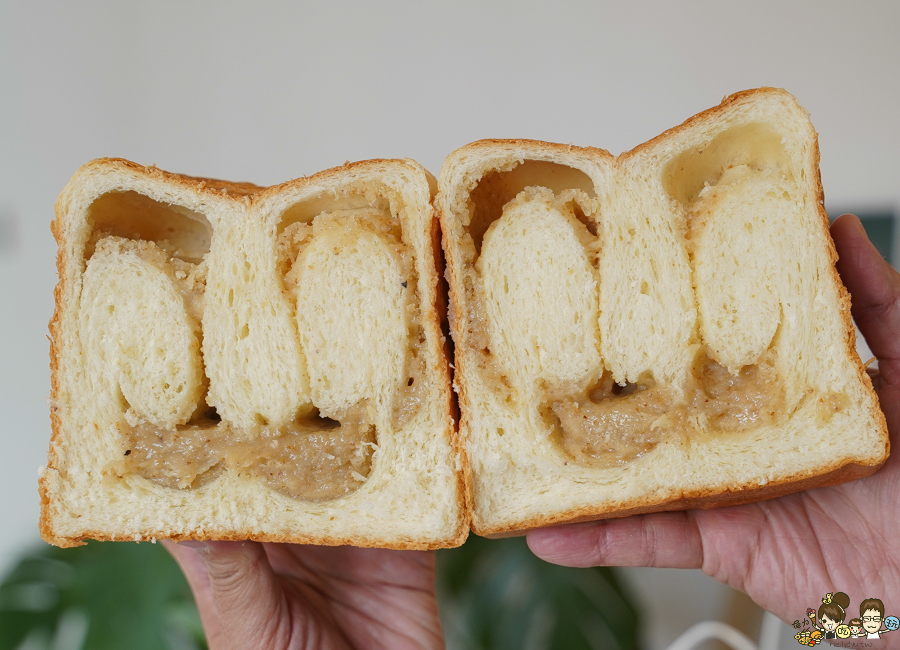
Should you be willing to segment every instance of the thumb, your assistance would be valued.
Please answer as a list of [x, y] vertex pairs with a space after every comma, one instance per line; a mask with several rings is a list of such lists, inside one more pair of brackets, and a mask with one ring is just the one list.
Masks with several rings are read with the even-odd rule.
[[704, 560], [702, 537], [693, 512], [664, 512], [620, 518], [566, 525], [529, 531], [527, 535], [527, 543], [534, 554], [550, 563], [576, 567], [605, 566], [645, 566], [675, 568], [701, 568]]
[[843, 215], [834, 222], [831, 230], [839, 257], [837, 268], [852, 297], [852, 312], [860, 329], [871, 349], [878, 359], [881, 373], [894, 386], [900, 386], [900, 310], [900, 274], [884, 260], [869, 240], [859, 219], [853, 215]]
[[895, 436], [900, 433], [900, 329], [900, 274], [887, 263], [868, 239], [860, 220], [852, 215], [843, 215], [834, 222], [831, 230], [839, 257], [837, 268], [852, 297], [852, 313], [861, 332], [879, 363], [878, 373], [879, 379], [876, 384], [881, 406], [886, 418], [889, 431]]
[[247, 541], [206, 541], [189, 543], [205, 564], [209, 586], [215, 606], [218, 622], [220, 648], [251, 648], [255, 647], [278, 648], [287, 647], [290, 625], [288, 607], [284, 593], [273, 571], [262, 543]]

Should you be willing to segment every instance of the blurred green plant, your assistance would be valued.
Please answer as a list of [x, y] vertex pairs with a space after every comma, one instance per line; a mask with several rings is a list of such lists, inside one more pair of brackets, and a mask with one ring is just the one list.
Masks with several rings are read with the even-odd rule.
[[471, 535], [460, 548], [438, 552], [438, 590], [445, 635], [449, 650], [556, 650], [637, 649], [638, 616], [611, 568], [575, 569], [548, 564], [540, 560], [529, 551], [524, 537], [491, 540]]
[[207, 648], [199, 617], [188, 586], [175, 562], [159, 544], [107, 543], [92, 542], [80, 547], [67, 549], [44, 546], [26, 554], [0, 584], [0, 650], [145, 650], [198, 650]]
[[[160, 545], [148, 544], [91, 542], [75, 549], [61, 549], [45, 546], [26, 554], [0, 584], [0, 650], [141, 650], [146, 649], [197, 650], [206, 648], [202, 627], [189, 588], [175, 562]], [[472, 535], [462, 548], [438, 551], [438, 593], [448, 648], [472, 650], [526, 650], [635, 649], [638, 620], [634, 609], [610, 569], [572, 569], [546, 564], [529, 552], [523, 538], [489, 540]]]

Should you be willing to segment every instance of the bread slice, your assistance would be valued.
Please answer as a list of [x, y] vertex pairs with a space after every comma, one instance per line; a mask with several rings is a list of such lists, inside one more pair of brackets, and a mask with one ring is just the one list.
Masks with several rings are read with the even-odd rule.
[[59, 245], [56, 311], [52, 324], [52, 436], [48, 463], [40, 479], [43, 539], [60, 546], [78, 545], [83, 540], [232, 539], [416, 549], [458, 546], [468, 531], [455, 437], [447, 357], [439, 320], [439, 229], [430, 207], [436, 181], [412, 160], [378, 160], [351, 164], [270, 188], [185, 177], [115, 159], [101, 159], [81, 167], [61, 194], [53, 229]]
[[856, 478], [875, 472], [888, 455], [887, 429], [869, 380], [855, 351], [848, 296], [838, 277], [819, 176], [817, 138], [805, 111], [783, 90], [761, 89], [735, 94], [712, 109], [617, 158], [601, 150], [521, 140], [475, 142], [451, 154], [441, 170], [437, 202], [444, 238], [461, 421], [460, 435], [468, 461], [466, 483], [474, 533], [500, 537], [545, 525], [649, 512], [742, 503]]

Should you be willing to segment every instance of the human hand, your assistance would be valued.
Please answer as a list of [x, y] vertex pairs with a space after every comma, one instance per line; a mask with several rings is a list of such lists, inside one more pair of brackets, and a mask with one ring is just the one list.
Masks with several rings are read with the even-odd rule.
[[408, 649], [439, 649], [444, 647], [434, 587], [435, 566], [434, 554], [430, 552], [245, 542], [199, 542], [163, 543], [181, 567], [193, 591], [211, 650], [262, 648], [269, 650]]
[[[550, 562], [570, 566], [644, 566], [682, 568], [702, 568], [705, 573], [749, 595], [758, 604], [788, 621], [799, 608], [836, 589], [865, 598], [900, 593], [900, 555], [897, 551], [900, 528], [900, 453], [894, 453], [877, 473], [866, 478], [836, 486], [817, 489], [757, 503], [714, 510], [659, 513], [536, 530], [527, 535], [533, 553]], [[859, 328], [879, 362], [879, 370], [870, 373], [883, 410], [894, 449], [900, 449], [900, 275], [885, 262], [868, 239], [858, 218], [847, 214], [836, 220], [831, 229], [840, 258], [837, 268], [853, 299], [852, 313]]]

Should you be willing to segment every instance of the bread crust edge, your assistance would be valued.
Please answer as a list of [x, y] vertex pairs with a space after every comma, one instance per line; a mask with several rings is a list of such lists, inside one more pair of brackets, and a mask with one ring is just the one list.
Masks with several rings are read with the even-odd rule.
[[531, 530], [561, 525], [634, 516], [659, 512], [692, 510], [697, 509], [709, 510], [769, 500], [808, 490], [835, 485], [871, 475], [883, 465], [884, 460], [876, 465], [848, 463], [822, 473], [799, 479], [790, 477], [764, 485], [750, 488], [730, 487], [719, 490], [700, 490], [688, 493], [675, 499], [654, 503], [652, 499], [637, 498], [619, 506], [604, 508], [579, 507], [558, 514], [534, 517], [512, 525], [480, 528], [473, 525], [473, 532], [481, 537], [498, 538], [522, 535]]

